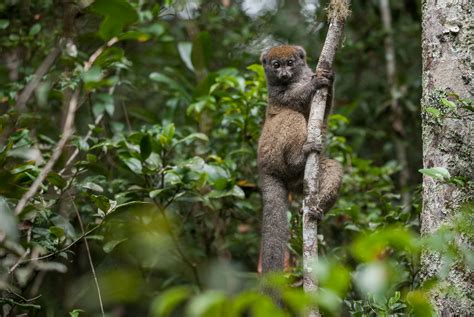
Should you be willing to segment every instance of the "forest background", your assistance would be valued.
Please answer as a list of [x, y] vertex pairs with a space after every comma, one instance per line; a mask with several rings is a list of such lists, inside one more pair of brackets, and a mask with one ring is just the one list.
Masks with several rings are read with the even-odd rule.
[[[291, 197], [293, 212], [288, 214], [292, 230], [289, 246], [291, 269], [265, 282], [277, 286], [283, 295], [285, 308], [274, 307], [269, 298], [259, 292], [258, 268], [261, 214], [261, 202], [257, 184], [256, 147], [266, 107], [266, 88], [263, 70], [258, 61], [263, 48], [282, 43], [300, 44], [307, 49], [309, 65], [314, 68], [326, 34], [325, 1], [240, 1], [10, 0], [0, 2], [0, 294], [1, 316], [148, 316], [239, 316], [247, 311], [256, 316], [299, 315], [313, 302], [327, 315], [409, 315], [426, 316], [432, 313], [426, 291], [435, 284], [454, 296], [460, 296], [458, 291], [442, 283], [452, 265], [473, 267], [473, 253], [454, 238], [461, 232], [473, 235], [468, 205], [452, 223], [430, 239], [420, 238], [422, 143], [421, 134], [421, 4], [417, 1], [377, 1], [354, 1], [341, 49], [337, 52], [334, 109], [329, 119], [327, 154], [343, 163], [345, 172], [343, 187], [337, 204], [320, 224], [320, 260], [316, 270], [321, 286], [314, 299], [301, 291], [301, 218], [298, 211], [302, 197]], [[425, 280], [421, 274], [419, 256], [425, 246], [440, 253], [444, 267], [436, 278]], [[54, 156], [58, 159], [46, 178], [20, 209], [19, 203]], [[443, 181], [463, 182], [446, 176], [443, 170], [422, 170], [426, 174]], [[389, 13], [391, 22], [383, 24], [383, 15]]]

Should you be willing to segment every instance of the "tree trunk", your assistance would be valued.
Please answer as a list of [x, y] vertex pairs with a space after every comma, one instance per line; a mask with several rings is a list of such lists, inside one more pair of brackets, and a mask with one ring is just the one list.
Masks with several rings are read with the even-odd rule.
[[[423, 0], [422, 38], [423, 78], [422, 115], [423, 161], [424, 168], [443, 167], [449, 171], [451, 176], [460, 176], [472, 180], [474, 172], [473, 155], [473, 129], [472, 112], [459, 106], [461, 100], [473, 98], [473, 76], [471, 68], [472, 56], [469, 47], [473, 43], [472, 0]], [[463, 188], [448, 184], [431, 177], [423, 175], [423, 208], [421, 216], [421, 231], [424, 236], [432, 234], [444, 223], [449, 223], [452, 217], [463, 203], [473, 198], [472, 188]], [[447, 285], [458, 291], [455, 296], [450, 296], [436, 287], [432, 289], [430, 294], [433, 305], [440, 316], [468, 316], [473, 312], [474, 306], [472, 298], [473, 283], [467, 272], [455, 265], [449, 272], [446, 279]], [[442, 265], [439, 254], [426, 251], [422, 257], [422, 265], [423, 279], [428, 280], [437, 276]], [[447, 108], [443, 103], [443, 98], [453, 101], [458, 106], [454, 112], [447, 114]], [[458, 239], [472, 248], [473, 244], [464, 237], [459, 236]]]

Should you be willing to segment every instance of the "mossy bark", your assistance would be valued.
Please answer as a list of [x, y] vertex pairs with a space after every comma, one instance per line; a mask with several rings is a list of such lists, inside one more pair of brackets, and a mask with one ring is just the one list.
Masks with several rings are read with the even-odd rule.
[[[474, 87], [472, 65], [474, 38], [473, 6], [471, 0], [423, 0], [422, 36], [423, 78], [422, 116], [423, 160], [424, 168], [443, 167], [449, 171], [451, 176], [458, 176], [472, 180], [474, 173], [474, 161], [473, 152], [474, 128], [472, 111], [458, 106], [454, 113], [447, 115], [442, 101], [443, 97], [456, 103], [460, 100], [472, 99]], [[423, 208], [421, 216], [421, 227], [422, 235], [429, 236], [445, 223], [449, 223], [462, 204], [473, 199], [472, 188], [461, 187], [448, 184], [425, 175], [423, 179]], [[431, 291], [430, 295], [435, 309], [440, 316], [468, 316], [474, 311], [472, 273], [455, 265], [448, 274], [446, 279]], [[434, 252], [425, 251], [422, 257], [422, 276], [424, 280], [429, 280], [437, 277], [442, 265], [441, 257]], [[436, 118], [426, 111], [429, 107], [438, 109], [442, 115]], [[472, 248], [473, 244], [468, 238], [459, 236], [458, 239]]]

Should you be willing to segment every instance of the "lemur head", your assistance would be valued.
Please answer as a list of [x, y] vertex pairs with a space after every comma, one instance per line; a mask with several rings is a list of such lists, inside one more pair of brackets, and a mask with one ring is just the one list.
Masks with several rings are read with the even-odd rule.
[[281, 46], [276, 46], [264, 51], [261, 55], [260, 59], [265, 71], [268, 83], [271, 85], [284, 85], [298, 80], [304, 66], [306, 66], [306, 53], [303, 47], [288, 45], [279, 45]]

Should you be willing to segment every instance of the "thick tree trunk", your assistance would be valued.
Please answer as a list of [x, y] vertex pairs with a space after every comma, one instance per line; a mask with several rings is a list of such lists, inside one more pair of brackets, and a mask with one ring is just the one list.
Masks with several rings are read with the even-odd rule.
[[[457, 98], [468, 99], [473, 97], [472, 52], [468, 46], [472, 46], [474, 36], [472, 14], [473, 7], [471, 0], [423, 0], [422, 38], [423, 58], [423, 96], [422, 100], [423, 132], [423, 168], [444, 167], [449, 171], [451, 176], [462, 176], [472, 180], [474, 172], [473, 146], [474, 141], [472, 113], [459, 106], [454, 114], [445, 115], [446, 109], [442, 102], [442, 97], [459, 104]], [[423, 210], [421, 216], [421, 232], [426, 236], [434, 232], [444, 223], [448, 223], [463, 202], [474, 199], [472, 190], [447, 184], [425, 175], [423, 179]], [[472, 298], [473, 284], [469, 273], [456, 266], [447, 275], [447, 284], [459, 292], [451, 296], [437, 288], [431, 291], [432, 302], [440, 316], [468, 316], [474, 312], [474, 304]], [[422, 270], [424, 280], [436, 277], [442, 265], [439, 255], [434, 252], [427, 252], [422, 255]], [[441, 115], [437, 119], [432, 116], [433, 108], [439, 110]], [[457, 237], [472, 247], [472, 241], [467, 241], [468, 237]]]

